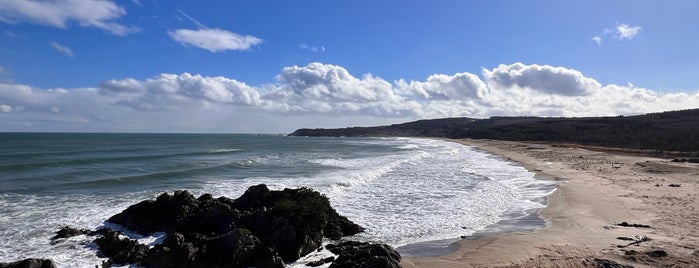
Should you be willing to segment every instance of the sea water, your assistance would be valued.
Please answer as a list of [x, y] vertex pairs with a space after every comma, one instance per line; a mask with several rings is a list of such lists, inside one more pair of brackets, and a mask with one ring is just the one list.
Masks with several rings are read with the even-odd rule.
[[[196, 195], [205, 193], [236, 198], [250, 186], [263, 183], [272, 189], [310, 187], [326, 195], [338, 213], [367, 228], [365, 232], [358, 235], [354, 239], [383, 242], [399, 248], [434, 241], [450, 241], [479, 232], [498, 223], [524, 217], [544, 206], [544, 197], [553, 191], [552, 182], [541, 179], [520, 166], [466, 146], [445, 140], [408, 138], [337, 138], [287, 137], [280, 135], [186, 134], [97, 134], [63, 133], [0, 133], [0, 262], [8, 262], [30, 257], [51, 258], [61, 267], [93, 267], [103, 260], [98, 258], [90, 237], [79, 236], [51, 245], [49, 240], [62, 225], [93, 229], [104, 225], [107, 218], [144, 199], [152, 199], [161, 193], [185, 189]], [[155, 243], [159, 237], [140, 237], [130, 234], [144, 243]]]

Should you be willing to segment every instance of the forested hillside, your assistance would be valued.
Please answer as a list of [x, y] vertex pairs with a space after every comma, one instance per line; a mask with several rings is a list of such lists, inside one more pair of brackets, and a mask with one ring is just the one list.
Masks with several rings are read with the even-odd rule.
[[699, 153], [699, 109], [692, 109], [633, 116], [574, 118], [508, 117], [493, 117], [488, 119], [454, 118], [423, 120], [387, 126], [369, 127], [358, 127], [335, 129], [300, 129], [289, 135], [296, 136], [344, 136], [348, 137], [365, 136], [403, 136], [490, 139], [521, 141], [544, 141], [578, 143], [578, 144], [646, 150], [691, 152]]

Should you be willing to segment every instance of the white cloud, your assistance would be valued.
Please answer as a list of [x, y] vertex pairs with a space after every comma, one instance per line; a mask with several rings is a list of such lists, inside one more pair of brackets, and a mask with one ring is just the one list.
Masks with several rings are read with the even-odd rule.
[[294, 66], [283, 68], [274, 84], [254, 86], [227, 77], [212, 77], [193, 74], [163, 74], [147, 79], [128, 78], [105, 81], [98, 88], [50, 89], [39, 89], [26, 85], [0, 82], [0, 131], [44, 130], [49, 131], [143, 131], [216, 132], [220, 131], [271, 132], [290, 131], [299, 127], [339, 127], [360, 124], [382, 124], [425, 118], [465, 116], [482, 118], [495, 115], [572, 116], [597, 116], [624, 115], [670, 110], [696, 108], [699, 101], [699, 91], [678, 93], [664, 93], [631, 85], [603, 85], [576, 70], [562, 67], [516, 63], [483, 70], [482, 76], [470, 73], [436, 74], [420, 81], [399, 80], [392, 83], [370, 74], [357, 77], [341, 66], [319, 63], [312, 63], [305, 66]]
[[621, 24], [617, 23], [617, 24], [613, 29], [605, 28], [602, 35], [593, 36], [591, 39], [593, 41], [599, 46], [601, 45], [603, 38], [610, 37], [614, 39], [621, 40], [629, 40], [633, 39], [638, 35], [642, 28], [639, 26], [632, 26], [625, 24]]
[[12, 106], [3, 104], [1, 105], [0, 106], [0, 112], [7, 113], [11, 112], [15, 109]]
[[425, 82], [415, 81], [408, 82], [402, 80], [395, 82], [402, 92], [412, 94], [424, 99], [441, 100], [455, 100], [480, 99], [481, 95], [487, 90], [486, 84], [476, 75], [469, 73], [459, 73], [452, 75], [437, 74], [429, 76]]
[[254, 88], [235, 80], [222, 77], [206, 77], [199, 75], [192, 75], [187, 72], [181, 75], [169, 74], [162, 74], [156, 77], [141, 81], [133, 79], [111, 80], [104, 82], [100, 85], [102, 94], [117, 97], [116, 104], [143, 111], [166, 111], [180, 108], [182, 104], [204, 106], [214, 103], [218, 103], [245, 106], [251, 106], [260, 105], [262, 101], [258, 91]]
[[326, 50], [324, 46], [316, 47], [318, 46], [311, 46], [304, 44], [299, 45], [299, 47], [303, 50], [305, 50], [313, 52], [325, 52], [325, 50]]
[[195, 30], [183, 29], [179, 29], [174, 31], [168, 31], [168, 33], [172, 39], [184, 45], [190, 45], [211, 51], [212, 52], [219, 52], [229, 50], [246, 50], [255, 45], [262, 43], [262, 39], [249, 35], [241, 35], [221, 29], [201, 29]]
[[65, 0], [43, 1], [9, 0], [4, 0], [0, 2], [0, 20], [10, 23], [15, 23], [23, 21], [46, 25], [61, 28], [67, 28], [70, 22], [76, 22], [81, 26], [98, 28], [109, 32], [113, 34], [122, 36], [140, 31], [135, 27], [123, 25], [115, 22], [113, 22], [126, 14], [126, 11], [111, 1], [85, 0]]
[[593, 79], [584, 76], [578, 71], [561, 67], [555, 67], [547, 65], [525, 65], [521, 63], [516, 63], [509, 65], [500, 65], [492, 70], [484, 70], [484, 75], [492, 89], [493, 86], [504, 88], [517, 87], [554, 95], [573, 96], [589, 95], [595, 90], [601, 87], [599, 83]]
[[68, 47], [60, 44], [54, 41], [49, 44], [55, 49], [55, 50], [68, 56], [72, 58], [74, 55], [72, 50]]
[[634, 39], [641, 29], [641, 27], [637, 26], [630, 26], [626, 24], [620, 24], [616, 26], [616, 30], [615, 37], [621, 40], [629, 39]]
[[345, 69], [339, 66], [314, 62], [304, 67], [294, 66], [284, 68], [277, 78], [280, 84], [263, 97], [269, 100], [273, 108], [288, 112], [301, 112], [348, 113], [369, 114], [379, 116], [397, 116], [411, 114], [411, 107], [414, 103], [405, 99], [396, 92], [390, 83], [380, 78], [366, 73], [361, 79], [353, 76]]

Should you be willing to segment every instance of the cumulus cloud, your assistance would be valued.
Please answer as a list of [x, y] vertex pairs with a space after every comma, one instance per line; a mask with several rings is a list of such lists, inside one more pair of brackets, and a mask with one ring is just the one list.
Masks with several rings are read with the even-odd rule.
[[172, 110], [183, 104], [192, 104], [207, 105], [211, 103], [223, 103], [235, 105], [260, 105], [262, 101], [259, 93], [256, 89], [236, 80], [220, 77], [206, 77], [199, 75], [193, 75], [186, 73], [180, 75], [170, 74], [164, 74], [142, 81], [133, 79], [111, 80], [103, 82], [100, 86], [102, 94], [114, 96], [119, 100], [114, 103], [138, 110], [147, 111], [151, 110], [160, 111]]
[[436, 74], [419, 81], [400, 80], [391, 82], [370, 74], [355, 76], [341, 66], [319, 63], [311, 63], [305, 66], [292, 66], [283, 68], [273, 84], [253, 86], [231, 78], [203, 76], [196, 74], [163, 74], [147, 79], [124, 78], [105, 81], [98, 88], [40, 89], [14, 83], [0, 83], [0, 131], [14, 130], [129, 131], [290, 131], [300, 126], [317, 127], [342, 127], [351, 122], [392, 123], [421, 118], [466, 116], [480, 118], [497, 115], [522, 116], [604, 116], [696, 108], [699, 101], [699, 92], [664, 93], [631, 85], [603, 85], [576, 70], [562, 67], [516, 63], [483, 70], [481, 76], [472, 73]]
[[179, 29], [177, 30], [168, 32], [169, 36], [174, 40], [184, 45], [189, 45], [208, 50], [211, 52], [220, 52], [230, 50], [247, 50], [251, 47], [262, 43], [262, 39], [249, 35], [245, 35], [245, 36], [221, 29], [200, 29], [196, 30], [184, 29]]
[[55, 49], [55, 50], [68, 56], [72, 58], [74, 55], [72, 49], [71, 49], [68, 47], [54, 41], [49, 44]]
[[64, 0], [42, 1], [10, 0], [0, 1], [0, 20], [9, 23], [15, 23], [24, 21], [39, 24], [62, 28], [67, 28], [70, 22], [75, 22], [84, 27], [92, 27], [101, 29], [116, 35], [122, 36], [140, 31], [137, 27], [123, 25], [114, 21], [126, 14], [125, 10], [111, 1], [87, 0]]
[[469, 73], [458, 73], [453, 75], [436, 74], [428, 77], [426, 81], [422, 82], [418, 81], [412, 81], [409, 83], [403, 80], [396, 81], [396, 85], [405, 93], [408, 93], [419, 97], [423, 99], [442, 100], [455, 100], [478, 99], [482, 96], [487, 89], [486, 85], [477, 75]]
[[370, 114], [380, 116], [397, 116], [410, 112], [410, 107], [414, 103], [403, 98], [395, 91], [390, 83], [380, 78], [367, 73], [361, 78], [354, 77], [345, 68], [334, 65], [315, 62], [303, 67], [295, 66], [284, 68], [277, 79], [280, 83], [269, 93], [264, 96], [272, 105], [276, 109], [288, 112], [326, 112], [330, 113], [351, 112], [362, 114]]
[[555, 95], [574, 96], [588, 95], [602, 86], [598, 82], [591, 78], [586, 77], [576, 70], [546, 65], [525, 65], [521, 63], [516, 63], [509, 65], [500, 65], [492, 70], [484, 70], [484, 76], [488, 80], [489, 85], [501, 88], [506, 88], [517, 87]]

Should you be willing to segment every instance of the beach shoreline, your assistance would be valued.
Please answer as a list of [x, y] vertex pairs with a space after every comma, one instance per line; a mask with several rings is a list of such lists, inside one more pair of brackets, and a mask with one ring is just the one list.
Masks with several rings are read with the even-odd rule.
[[[674, 163], [667, 159], [644, 156], [636, 156], [543, 143], [530, 143], [466, 139], [462, 140], [451, 140], [518, 163], [538, 176], [561, 182], [554, 193], [548, 197], [547, 206], [537, 212], [546, 222], [546, 226], [532, 231], [516, 231], [482, 235], [475, 238], [458, 240], [453, 246], [454, 251], [444, 255], [431, 257], [405, 258], [401, 264], [405, 267], [561, 267], [594, 267], [604, 260], [640, 267], [675, 266], [680, 267], [699, 266], [699, 230], [694, 223], [699, 222], [697, 182], [694, 178], [699, 177], [699, 164]], [[624, 222], [638, 225], [634, 227], [618, 226]]]

